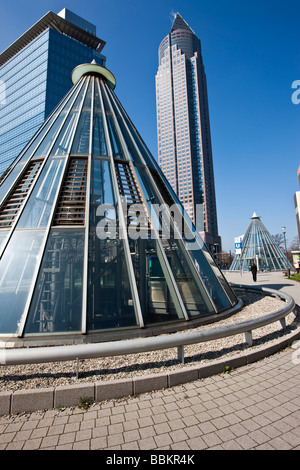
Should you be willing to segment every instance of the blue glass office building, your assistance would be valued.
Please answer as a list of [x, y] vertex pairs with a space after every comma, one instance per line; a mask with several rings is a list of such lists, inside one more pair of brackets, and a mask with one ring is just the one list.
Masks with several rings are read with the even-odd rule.
[[0, 106], [0, 176], [5, 171], [18, 155], [25, 145], [35, 133], [50, 113], [65, 95], [72, 85], [70, 78], [72, 70], [80, 63], [94, 61], [101, 66], [105, 65], [105, 57], [100, 53], [106, 43], [96, 36], [96, 27], [68, 10], [64, 9], [57, 15], [52, 12], [48, 13], [36, 23], [0, 55], [0, 83], [3, 91], [1, 95]]

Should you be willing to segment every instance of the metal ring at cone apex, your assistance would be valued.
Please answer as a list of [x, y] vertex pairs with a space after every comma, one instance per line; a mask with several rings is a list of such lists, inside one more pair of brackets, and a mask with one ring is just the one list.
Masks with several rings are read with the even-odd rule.
[[82, 64], [75, 67], [72, 72], [71, 77], [73, 85], [74, 84], [76, 84], [83, 75], [91, 73], [95, 73], [100, 75], [104, 77], [108, 82], [111, 88], [114, 89], [116, 85], [116, 80], [113, 74], [107, 69], [106, 68], [96, 64], [90, 63], [85, 63], [87, 64]]

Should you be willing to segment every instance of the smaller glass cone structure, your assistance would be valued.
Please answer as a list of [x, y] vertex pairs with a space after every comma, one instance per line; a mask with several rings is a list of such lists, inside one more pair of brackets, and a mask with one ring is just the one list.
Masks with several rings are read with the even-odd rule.
[[279, 271], [286, 270], [288, 265], [290, 269], [293, 269], [291, 265], [279, 247], [275, 243], [273, 238], [263, 224], [255, 212], [254, 212], [247, 230], [243, 238], [241, 254], [236, 255], [229, 269], [231, 271], [249, 271], [252, 263], [254, 261], [260, 271]]
[[74, 86], [23, 151], [2, 181], [0, 187], [0, 336], [45, 338], [66, 335], [89, 335], [96, 332], [105, 340], [105, 332], [126, 329], [138, 331], [142, 328], [169, 322], [184, 323], [195, 318], [217, 314], [236, 306], [237, 300], [137, 131], [114, 93], [115, 78], [108, 70], [95, 64], [83, 64], [75, 69], [72, 75]]

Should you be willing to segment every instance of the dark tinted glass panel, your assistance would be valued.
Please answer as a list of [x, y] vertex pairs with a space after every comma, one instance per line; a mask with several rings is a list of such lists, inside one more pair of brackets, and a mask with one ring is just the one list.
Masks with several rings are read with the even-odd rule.
[[92, 162], [91, 201], [90, 218], [89, 254], [88, 275], [88, 312], [87, 325], [89, 331], [132, 326], [137, 325], [126, 262], [123, 240], [118, 237], [119, 228], [118, 221], [118, 214], [113, 191], [109, 162], [105, 160], [95, 159]]
[[92, 152], [94, 156], [103, 155], [107, 155], [107, 151], [105, 137], [103, 122], [103, 117], [100, 100], [98, 83], [96, 83], [95, 86], [94, 110], [93, 117], [93, 148]]
[[216, 265], [211, 255], [196, 229], [184, 210], [176, 195], [170, 187], [164, 185], [165, 180], [164, 176], [154, 170], [150, 170], [152, 176], [155, 182], [156, 190], [149, 180], [146, 168], [138, 166], [138, 173], [140, 176], [140, 181], [146, 193], [149, 193], [149, 199], [153, 198], [154, 204], [159, 204], [160, 199], [157, 197], [157, 188], [166, 204], [170, 207], [175, 203], [176, 223], [180, 230], [184, 244], [184, 250], [188, 251], [192, 259], [209, 295], [213, 292], [211, 297], [214, 301], [218, 310], [222, 310], [236, 303], [236, 299], [233, 293], [223, 275]]
[[89, 153], [90, 135], [91, 106], [92, 92], [92, 81], [90, 81], [83, 106], [82, 110], [81, 110], [79, 122], [76, 129], [74, 140], [72, 147], [71, 153], [76, 155], [78, 154], [85, 155]]
[[37, 150], [34, 155], [35, 157], [39, 156], [43, 156], [47, 155], [57, 136], [57, 132], [58, 132], [72, 104], [72, 113], [78, 108], [79, 104], [82, 100], [83, 89], [80, 91], [75, 103], [73, 107], [74, 96], [68, 102], [65, 108], [58, 115], [54, 123], [49, 132], [45, 137]]
[[[111, 102], [122, 133], [125, 139], [126, 144], [130, 154], [132, 161], [136, 163], [143, 163], [144, 159], [145, 164], [151, 168], [153, 167], [153, 162], [147, 149], [136, 129], [133, 125], [128, 116], [122, 108], [118, 101], [118, 108], [112, 98]], [[110, 92], [113, 97], [117, 100], [113, 92]], [[142, 154], [143, 160], [140, 156], [139, 151]], [[137, 150], [138, 147], [139, 153]]]
[[43, 259], [26, 326], [25, 333], [49, 334], [53, 332], [72, 332], [81, 330], [82, 292], [83, 270], [84, 236], [84, 230], [69, 230], [63, 229], [59, 230], [53, 229], [50, 233]]
[[[102, 94], [105, 110], [109, 135], [112, 151], [113, 156], [121, 159], [125, 159], [123, 147], [122, 147], [118, 133], [113, 115], [107, 100], [106, 94], [104, 91]], [[103, 91], [103, 86], [102, 89]]]
[[130, 240], [130, 248], [139, 297], [145, 325], [149, 325], [161, 322], [174, 321], [178, 320], [178, 316], [170, 292], [166, 279], [166, 274], [158, 254], [157, 240], [152, 239], [149, 232], [147, 238], [140, 237], [135, 240]]
[[[66, 120], [56, 140], [56, 142], [51, 152], [51, 155], [59, 155], [64, 156], [69, 152], [71, 143], [72, 143], [74, 135], [78, 120], [78, 115], [83, 99], [84, 93], [86, 86], [80, 92], [76, 99]], [[88, 96], [90, 97], [90, 93]]]

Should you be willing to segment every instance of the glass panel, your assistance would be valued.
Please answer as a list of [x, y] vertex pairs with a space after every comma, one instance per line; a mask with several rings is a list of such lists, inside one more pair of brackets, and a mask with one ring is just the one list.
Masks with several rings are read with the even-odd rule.
[[97, 80], [95, 88], [94, 110], [93, 117], [93, 147], [92, 151], [93, 155], [107, 155], [107, 151], [105, 137], [103, 122], [103, 118], [100, 99], [99, 92], [99, 85]]
[[2, 246], [2, 245], [5, 241], [5, 240], [7, 237], [9, 233], [9, 231], [5, 230], [7, 231], [0, 231], [0, 251]]
[[135, 240], [129, 240], [130, 245], [130, 249], [141, 307], [145, 325], [149, 325], [161, 322], [174, 321], [178, 320], [178, 316], [168, 286], [163, 268], [158, 255], [157, 240], [151, 238], [151, 233], [150, 232], [145, 234]]
[[113, 116], [112, 112], [110, 110], [105, 93], [102, 93], [103, 101], [106, 114], [107, 123], [109, 135], [112, 151], [113, 156], [121, 159], [125, 159], [125, 157], [123, 149], [118, 135]]
[[84, 230], [70, 230], [64, 229], [58, 230], [51, 230], [43, 258], [25, 329], [25, 335], [31, 333], [73, 332], [81, 330], [83, 275], [84, 241]]
[[[201, 276], [207, 290], [211, 292], [211, 285], [215, 286], [215, 292], [218, 292], [220, 297], [218, 303], [222, 305], [221, 309], [228, 308], [237, 301], [224, 277], [216, 265], [198, 233], [196, 231], [192, 223], [184, 211], [176, 196], [173, 201], [178, 203], [180, 211], [182, 211], [183, 222], [186, 226], [190, 244], [192, 239], [194, 246], [200, 244], [195, 251], [193, 246], [190, 251], [200, 252], [199, 257], [205, 265], [205, 273], [204, 277]], [[156, 164], [150, 155], [138, 133], [119, 103], [118, 102], [120, 113], [112, 99], [111, 101], [128, 149], [132, 160], [137, 165], [144, 165], [144, 160], [146, 164], [154, 174], [156, 168]], [[123, 122], [120, 112], [125, 120], [131, 133], [130, 135]], [[149, 176], [142, 175], [142, 180], [144, 184], [149, 180]], [[132, 139], [131, 134], [143, 158], [142, 159], [134, 144]], [[154, 178], [156, 182], [161, 176], [159, 171]], [[199, 274], [202, 268], [197, 261], [197, 266]], [[160, 204], [158, 196], [156, 197], [156, 204]], [[170, 194], [168, 195], [166, 203], [169, 204]], [[160, 184], [159, 190], [165, 191]], [[193, 259], [198, 258], [193, 252]], [[113, 92], [109, 91], [111, 96], [115, 96]], [[229, 302], [228, 296], [232, 300]], [[226, 290], [227, 296], [223, 290]]]
[[185, 305], [187, 311], [190, 316], [206, 315], [214, 312], [213, 306], [203, 286], [194, 271], [190, 266], [188, 257], [185, 252], [186, 251], [182, 241], [174, 232], [173, 224], [170, 224], [166, 217], [162, 215], [163, 213], [160, 203], [152, 187], [145, 167], [138, 167], [137, 170], [144, 193], [149, 205], [152, 217], [152, 220], [155, 225], [157, 230], [161, 237], [161, 241], [179, 291]]
[[[208, 263], [206, 258], [203, 252], [199, 249], [196, 250], [192, 249], [193, 250], [188, 250], [192, 260], [198, 271], [211, 299], [212, 299], [218, 311], [219, 312], [232, 306], [229, 300], [217, 279], [212, 271], [211, 267]], [[188, 240], [185, 245], [188, 247], [190, 242]]]
[[14, 233], [4, 253], [0, 262], [0, 286], [1, 300], [0, 323], [0, 331], [4, 334], [12, 334], [17, 333], [19, 324], [24, 310], [36, 268], [37, 268], [38, 260], [44, 236], [44, 231], [25, 231], [21, 230]]
[[23, 207], [23, 203], [31, 190], [39, 171], [42, 161], [38, 161], [34, 160], [29, 162], [26, 169], [18, 179], [14, 185], [8, 196], [5, 201], [2, 205], [0, 211], [0, 228], [6, 228], [11, 227], [15, 221]]
[[59, 155], [63, 156], [67, 154], [71, 145], [76, 127], [78, 115], [82, 102], [84, 94], [86, 87], [79, 93], [79, 94], [61, 130], [54, 146], [51, 152], [51, 155]]
[[92, 79], [89, 84], [83, 107], [81, 111], [80, 116], [79, 122], [76, 130], [71, 152], [73, 154], [87, 155], [89, 153], [90, 133], [91, 108], [92, 88]]
[[[20, 174], [26, 163], [32, 155], [33, 151], [37, 145], [37, 142], [42, 141], [42, 140], [55, 120], [56, 120], [58, 115], [61, 111], [63, 105], [61, 105], [57, 109], [52, 117], [37, 136], [34, 139], [20, 160], [16, 165], [8, 176], [4, 181], [0, 187], [0, 203], [1, 203], [7, 192], [11, 187], [18, 175]], [[66, 102], [67, 103], [64, 109], [61, 114], [64, 116], [69, 108], [72, 101], [72, 99]], [[60, 123], [63, 121], [59, 118]], [[66, 103], [65, 99], [63, 104]]]
[[[160, 251], [155, 238], [151, 241], [151, 233], [148, 214], [144, 210], [139, 189], [136, 184], [136, 180], [129, 162], [117, 159], [114, 163], [119, 192], [122, 200], [122, 204], [126, 217], [131, 250], [132, 262], [134, 267], [137, 286], [143, 315], [146, 322], [153, 323], [160, 321], [172, 320], [178, 319], [170, 294], [168, 284], [165, 278], [169, 276], [164, 263], [159, 258]], [[132, 239], [137, 241], [133, 243]]]
[[185, 233], [189, 235], [189, 241], [187, 247], [190, 246], [192, 240], [194, 239], [192, 250], [202, 250], [202, 251], [214, 274], [222, 286], [233, 305], [235, 304], [237, 300], [233, 292], [230, 288], [226, 280], [216, 264], [210, 253], [185, 210], [175, 193], [162, 172], [161, 172], [159, 168], [155, 170], [150, 170], [156, 184], [165, 202], [171, 206], [175, 201], [178, 214], [182, 214], [182, 226], [184, 223]]
[[[124, 251], [124, 242], [118, 238], [118, 226], [116, 202], [113, 193], [109, 162], [105, 160], [95, 159], [92, 162], [91, 201], [90, 216], [89, 253], [88, 276], [88, 307], [87, 326], [89, 331], [122, 327], [136, 326], [137, 325]], [[107, 230], [100, 230], [106, 225]]]
[[[42, 142], [40, 146], [34, 155], [36, 157], [43, 156], [47, 155], [53, 143], [56, 139], [57, 133], [71, 106], [74, 100], [72, 99], [68, 101], [67, 106], [63, 110], [63, 111], [59, 113], [49, 133]], [[78, 108], [83, 96], [84, 90], [81, 89], [75, 103], [74, 107], [72, 108], [72, 112], [74, 112], [74, 108]]]
[[22, 228], [39, 228], [46, 227], [49, 221], [55, 197], [57, 193], [60, 179], [64, 164], [64, 159], [60, 158], [50, 158], [46, 163], [38, 180], [27, 202], [19, 221], [17, 225], [17, 229]]

